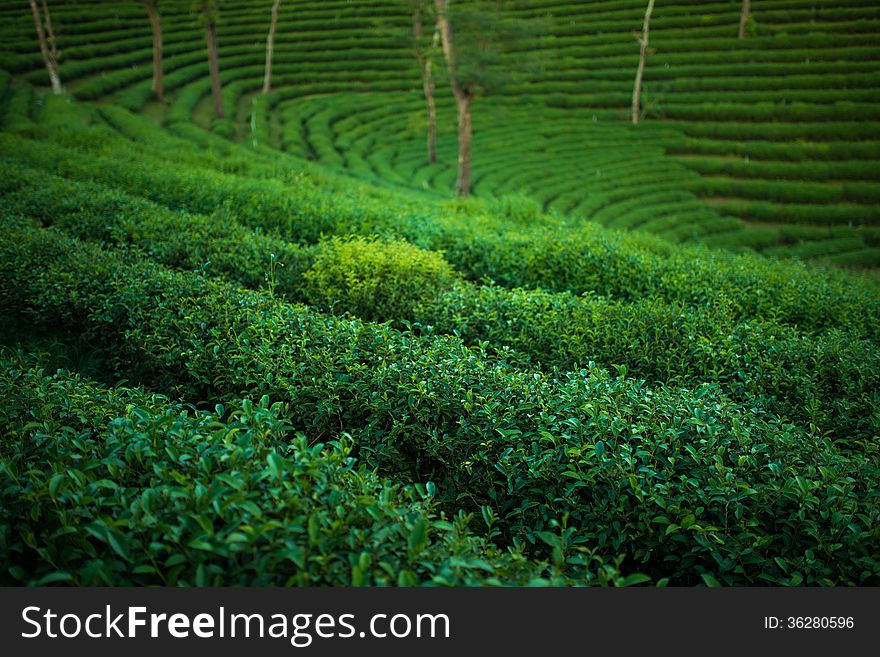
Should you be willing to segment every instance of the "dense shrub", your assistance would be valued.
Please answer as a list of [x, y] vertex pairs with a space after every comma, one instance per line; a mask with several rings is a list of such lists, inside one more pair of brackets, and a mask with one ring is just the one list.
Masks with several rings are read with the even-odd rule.
[[627, 303], [600, 298], [482, 286], [461, 285], [439, 297], [433, 305], [420, 307], [415, 319], [439, 332], [454, 333], [470, 344], [484, 343], [500, 350], [503, 358], [530, 367], [573, 369], [594, 362], [604, 366], [621, 365], [632, 375], [645, 378], [651, 383], [690, 385], [717, 382], [729, 396], [745, 404], [754, 404], [804, 424], [811, 424], [846, 442], [856, 437], [871, 438], [880, 435], [880, 355], [875, 344], [835, 330], [820, 336], [807, 336], [771, 321], [738, 321], [723, 299], [698, 310], [653, 299]]
[[318, 245], [313, 265], [304, 275], [306, 286], [305, 294], [311, 303], [338, 312], [349, 312], [366, 320], [379, 321], [413, 319], [416, 305], [432, 302], [456, 280], [457, 276], [451, 266], [438, 253], [422, 250], [402, 240], [387, 240], [352, 236], [343, 238], [335, 237]]
[[10, 189], [0, 205], [6, 212], [31, 216], [81, 238], [137, 246], [162, 264], [222, 276], [251, 288], [266, 287], [289, 301], [306, 301], [319, 308], [402, 325], [415, 320], [417, 330], [456, 334], [471, 346], [484, 343], [502, 359], [527, 367], [575, 369], [592, 361], [604, 366], [624, 365], [632, 375], [657, 383], [697, 384], [717, 381], [733, 399], [760, 405], [802, 423], [811, 423], [839, 438], [879, 435], [880, 362], [875, 345], [838, 330], [812, 337], [768, 319], [741, 321], [723, 298], [707, 301], [707, 307], [691, 307], [650, 298], [629, 303], [595, 297], [458, 283], [441, 257], [403, 242], [359, 238], [333, 239], [307, 249], [233, 225], [226, 227], [212, 218], [178, 212], [92, 184], [64, 181], [10, 164], [4, 182]]
[[[543, 288], [552, 291], [591, 292], [631, 300], [649, 296], [699, 307], [724, 296], [739, 318], [772, 317], [811, 333], [837, 327], [870, 339], [880, 337], [880, 301], [876, 288], [832, 272], [815, 271], [789, 263], [773, 263], [757, 256], [735, 255], [698, 248], [671, 248], [668, 243], [648, 237], [611, 233], [596, 226], [543, 222], [535, 227], [504, 223], [489, 215], [441, 212], [390, 192], [371, 191], [352, 185], [346, 192], [326, 185], [319, 179], [303, 175], [292, 188], [277, 180], [235, 176], [192, 165], [179, 166], [157, 157], [131, 152], [138, 165], [123, 157], [125, 146], [114, 143], [114, 154], [103, 153], [84, 158], [81, 152], [48, 143], [1, 135], [0, 152], [25, 160], [30, 165], [80, 179], [108, 182], [132, 194], [145, 196], [170, 208], [215, 215], [220, 222], [235, 221], [303, 243], [314, 243], [327, 234], [376, 234], [402, 237], [422, 248], [439, 251], [464, 276], [476, 281], [490, 279], [505, 287]], [[77, 145], [85, 136], [74, 136]]]
[[267, 395], [290, 404], [290, 420], [297, 429], [324, 442], [347, 431], [358, 435], [358, 457], [369, 466], [408, 481], [435, 481], [438, 499], [449, 509], [484, 510], [484, 520], [500, 532], [496, 539], [552, 558], [555, 567], [579, 579], [598, 556], [604, 562], [624, 557], [624, 568], [680, 583], [695, 583], [704, 574], [724, 583], [865, 583], [878, 581], [878, 466], [875, 440], [836, 442], [726, 398], [712, 385], [686, 389], [650, 388], [595, 368], [551, 376], [504, 367], [450, 338], [420, 338], [380, 326], [325, 316], [190, 274], [172, 274], [43, 232], [9, 230], [0, 241], [0, 306], [33, 326], [59, 326], [78, 331], [85, 340], [114, 354], [121, 374], [135, 368], [162, 389], [175, 390], [191, 398], [220, 400]]
[[440, 517], [432, 496], [423, 486], [405, 489], [356, 466], [351, 452], [356, 439], [346, 436], [324, 445], [292, 432], [283, 404], [245, 400], [199, 412], [156, 395], [120, 387], [107, 389], [69, 373], [50, 374], [6, 353], [0, 361], [0, 469], [7, 481], [0, 490], [0, 581], [8, 584], [215, 586], [246, 585], [458, 585], [527, 583], [544, 570], [519, 556], [504, 554], [468, 530], [468, 516]]

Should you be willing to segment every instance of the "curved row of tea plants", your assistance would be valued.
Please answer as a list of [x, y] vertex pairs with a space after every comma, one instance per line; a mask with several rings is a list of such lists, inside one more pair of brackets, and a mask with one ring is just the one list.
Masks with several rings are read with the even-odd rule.
[[699, 307], [725, 298], [736, 317], [769, 319], [795, 324], [807, 333], [835, 326], [860, 337], [877, 338], [880, 302], [876, 287], [853, 278], [745, 255], [737, 256], [700, 249], [674, 248], [646, 237], [607, 232], [593, 225], [571, 225], [540, 214], [519, 218], [514, 210], [506, 221], [496, 205], [460, 204], [452, 209], [409, 196], [353, 184], [347, 190], [300, 172], [291, 186], [277, 179], [218, 172], [211, 158], [201, 163], [176, 164], [150, 153], [138, 143], [126, 143], [95, 119], [91, 125], [52, 131], [53, 139], [26, 139], [10, 133], [0, 135], [0, 154], [66, 177], [101, 182], [167, 206], [272, 232], [298, 243], [314, 243], [326, 234], [398, 235], [423, 248], [440, 251], [467, 278], [478, 281], [488, 277], [504, 287], [544, 288], [550, 291], [588, 292], [628, 300], [655, 297]]
[[716, 381], [733, 399], [761, 405], [802, 423], [810, 423], [843, 440], [880, 435], [880, 360], [875, 343], [835, 330], [821, 336], [806, 335], [766, 320], [737, 321], [721, 299], [706, 308], [687, 308], [652, 298], [634, 302], [474, 285], [460, 280], [440, 257], [398, 241], [330, 240], [304, 248], [233, 225], [223, 225], [207, 217], [179, 212], [93, 184], [70, 182], [17, 166], [6, 162], [8, 192], [0, 198], [0, 210], [11, 216], [30, 216], [86, 240], [137, 246], [166, 266], [222, 275], [249, 288], [265, 287], [291, 301], [307, 302], [323, 310], [352, 313], [366, 320], [389, 321], [427, 331], [457, 335], [471, 345], [485, 343], [508, 361], [527, 367], [574, 369], [594, 361], [606, 367], [622, 364], [631, 374], [654, 383], [696, 384]]
[[[107, 388], [65, 371], [51, 375], [31, 360], [2, 351], [0, 378], [1, 471], [7, 480], [0, 492], [0, 553], [3, 564], [0, 580], [6, 584], [143, 585], [182, 586], [279, 585], [283, 586], [451, 585], [562, 583], [559, 579], [537, 579], [546, 569], [517, 555], [505, 554], [469, 530], [467, 516], [442, 517], [425, 487], [403, 488], [353, 464], [352, 454], [357, 435], [318, 445], [292, 430], [283, 404], [245, 400], [201, 412], [139, 389]], [[597, 569], [596, 581], [615, 581], [612, 569]]]
[[[754, 9], [747, 39], [736, 39], [739, 1], [705, 2], [681, 0], [657, 6], [652, 24], [652, 53], [646, 69], [645, 110], [648, 120], [635, 131], [623, 126], [638, 51], [629, 35], [642, 24], [642, 1], [583, 3], [517, 0], [506, 7], [520, 21], [533, 23], [539, 35], [527, 46], [538, 65], [489, 102], [477, 102], [476, 193], [492, 197], [512, 190], [573, 216], [655, 232], [676, 241], [706, 240], [715, 245], [866, 267], [879, 262], [876, 161], [880, 159], [880, 113], [876, 88], [880, 65], [875, 44], [880, 17], [873, 2], [846, 0], [768, 0]], [[440, 165], [425, 165], [417, 65], [405, 44], [410, 22], [402, 6], [392, 2], [362, 4], [331, 0], [288, 0], [282, 4], [275, 55], [276, 90], [267, 97], [257, 96], [262, 77], [263, 43], [269, 20], [268, 5], [225, 1], [220, 20], [221, 64], [227, 120], [211, 120], [202, 34], [186, 0], [168, 0], [162, 8], [166, 40], [166, 87], [172, 100], [169, 109], [150, 101], [150, 27], [141, 6], [62, 2], [52, 5], [62, 56], [62, 77], [78, 98], [114, 102], [164, 120], [169, 129], [198, 140], [198, 126], [228, 138], [274, 146], [387, 183], [447, 190], [454, 179], [454, 135], [450, 93], [437, 66], [441, 121]], [[45, 84], [27, 7], [9, 0], [0, 6], [6, 20], [0, 66], [37, 84]], [[539, 122], [521, 108], [545, 108]], [[499, 65], [515, 62], [523, 54], [514, 50]], [[534, 126], [556, 125], [551, 135]]]
[[330, 317], [192, 274], [179, 274], [71, 241], [55, 232], [21, 228], [2, 235], [2, 301], [6, 315], [36, 327], [62, 327], [108, 353], [121, 374], [134, 371], [161, 390], [216, 401], [265, 395], [289, 404], [291, 425], [323, 442], [347, 432], [357, 434], [357, 457], [365, 464], [404, 481], [435, 482], [438, 500], [448, 509], [486, 510], [484, 519], [497, 529], [496, 541], [550, 556], [558, 570], [579, 579], [598, 556], [661, 581], [692, 583], [705, 579], [727, 583], [862, 583], [877, 581], [878, 471], [876, 445], [870, 440], [841, 445], [724, 398], [713, 385], [686, 389], [650, 388], [595, 368], [550, 377], [497, 364], [453, 338], [416, 337], [381, 326]]

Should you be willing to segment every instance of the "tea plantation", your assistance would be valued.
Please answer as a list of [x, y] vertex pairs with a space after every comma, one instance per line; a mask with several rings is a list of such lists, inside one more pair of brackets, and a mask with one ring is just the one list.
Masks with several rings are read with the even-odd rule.
[[261, 93], [272, 2], [221, 1], [217, 18], [223, 118], [216, 118], [203, 25], [189, 0], [161, 0], [165, 100], [154, 98], [151, 27], [143, 2], [47, 1], [64, 94], [52, 94], [29, 2], [0, 1], [0, 584], [248, 586], [879, 585], [880, 581], [880, 284], [880, 6], [866, 0], [769, 0], [755, 4], [739, 39], [740, 2], [683, 0], [656, 3], [638, 125], [628, 118], [644, 1], [510, 0], [501, 11], [524, 31], [488, 64], [490, 72], [513, 71], [498, 88], [473, 101], [473, 196], [453, 198], [457, 169], [456, 107], [442, 52], [435, 52], [438, 162], [427, 163], [421, 71], [408, 41], [412, 23], [407, 3], [390, 0], [283, 0], [279, 6], [271, 91]]

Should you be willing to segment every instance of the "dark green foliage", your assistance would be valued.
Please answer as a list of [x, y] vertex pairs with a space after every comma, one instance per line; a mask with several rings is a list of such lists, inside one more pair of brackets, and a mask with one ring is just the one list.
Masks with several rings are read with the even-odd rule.
[[405, 489], [356, 466], [351, 456], [356, 439], [345, 435], [325, 446], [293, 432], [281, 403], [240, 401], [210, 412], [196, 411], [156, 395], [125, 388], [106, 389], [66, 372], [50, 375], [6, 353], [0, 369], [0, 470], [5, 481], [0, 490], [0, 580], [5, 584], [142, 585], [183, 586], [279, 585], [283, 586], [450, 585], [525, 583], [539, 575], [541, 566], [501, 552], [469, 532], [467, 516], [442, 519], [425, 487]]
[[695, 583], [704, 572], [724, 583], [863, 583], [877, 581], [877, 454], [873, 439], [836, 442], [727, 399], [712, 385], [686, 389], [650, 388], [595, 368], [549, 377], [496, 365], [453, 339], [419, 339], [384, 327], [323, 316], [191, 275], [171, 274], [70, 242], [59, 235], [24, 230], [7, 234], [2, 241], [3, 305], [33, 323], [79, 324], [90, 342], [112, 346], [123, 369], [135, 363], [164, 389], [175, 389], [194, 399], [268, 395], [290, 404], [290, 420], [297, 429], [324, 442], [346, 431], [357, 432], [359, 459], [405, 480], [435, 481], [439, 500], [452, 509], [490, 507], [498, 517], [499, 539], [554, 558], [556, 569], [581, 579], [597, 557], [609, 562], [622, 554], [629, 568], [679, 583]]
[[[455, 176], [455, 109], [444, 65], [437, 59], [438, 163], [424, 163], [424, 99], [409, 41], [413, 21], [406, 2], [301, 1], [279, 18], [272, 94], [260, 95], [269, 4], [224, 0], [219, 25], [223, 120], [212, 120], [203, 28], [189, 0], [162, 0], [167, 105], [153, 102], [150, 28], [141, 3], [51, 2], [67, 96], [50, 97], [26, 2], [3, 0], [0, 36], [0, 339], [23, 351], [48, 351], [40, 366], [4, 350], [0, 362], [0, 582], [11, 584], [634, 584], [878, 584], [880, 304], [876, 273], [831, 272], [823, 267], [871, 268], [880, 264], [880, 99], [876, 37], [880, 14], [875, 0], [763, 4], [747, 39], [735, 39], [739, 3], [678, 0], [656, 6], [644, 99], [648, 120], [635, 129], [625, 124], [635, 62], [631, 32], [640, 25], [644, 2], [451, 2], [461, 79], [472, 93], [494, 92], [474, 113], [474, 199], [447, 201]], [[433, 36], [427, 11], [423, 42]]]
[[449, 265], [436, 253], [423, 251], [400, 240], [335, 238], [306, 249], [234, 225], [224, 226], [213, 219], [177, 212], [92, 184], [63, 181], [9, 164], [7, 182], [10, 191], [1, 202], [7, 212], [32, 216], [84, 239], [137, 246], [164, 265], [223, 276], [249, 288], [264, 287], [290, 301], [306, 301], [322, 310], [352, 314], [370, 321], [417, 322], [418, 330], [454, 334], [473, 346], [484, 342], [497, 349], [499, 357], [529, 367], [576, 369], [593, 361], [604, 366], [623, 365], [634, 375], [655, 382], [690, 384], [715, 381], [733, 398], [760, 404], [801, 423], [811, 423], [836, 436], [880, 434], [876, 413], [880, 366], [874, 343], [837, 330], [813, 337], [767, 319], [740, 321], [734, 305], [720, 297], [696, 307], [655, 298], [629, 302], [560, 293], [459, 284]]

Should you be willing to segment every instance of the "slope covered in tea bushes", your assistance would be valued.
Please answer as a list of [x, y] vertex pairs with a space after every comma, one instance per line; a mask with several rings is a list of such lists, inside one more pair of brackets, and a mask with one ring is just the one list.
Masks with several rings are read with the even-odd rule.
[[[872, 266], [878, 262], [878, 164], [880, 160], [878, 8], [868, 0], [769, 0], [754, 8], [745, 39], [737, 39], [739, 1], [659, 3], [652, 20], [651, 49], [645, 74], [644, 122], [634, 129], [626, 124], [638, 50], [630, 33], [640, 27], [644, 4], [641, 0], [570, 2], [514, 0], [504, 10], [535, 34], [496, 63], [519, 72], [498, 94], [475, 105], [475, 193], [487, 197], [513, 194], [555, 211], [617, 227], [652, 231], [675, 241], [702, 241], [729, 249], [757, 248], [773, 255], [798, 257], [845, 265]], [[150, 100], [151, 52], [148, 20], [138, 3], [52, 3], [61, 54], [61, 74], [69, 92], [83, 100], [108, 102], [147, 114], [180, 134], [192, 135], [193, 124], [230, 138], [279, 149], [385, 184], [448, 193], [455, 176], [454, 109], [441, 65], [436, 66], [440, 120], [439, 163], [428, 166], [424, 154], [424, 114], [417, 62], [406, 45], [411, 20], [397, 3], [288, 0], [282, 3], [275, 54], [275, 92], [260, 97], [269, 10], [260, 4], [225, 0], [219, 25], [226, 119], [212, 120], [202, 32], [184, 0], [163, 3], [168, 108]], [[0, 7], [5, 26], [0, 68], [31, 84], [46, 85], [26, 5], [9, 1]]]
[[649, 59], [646, 121], [632, 128], [624, 120], [634, 56], [629, 31], [642, 8], [639, 2], [513, 2], [509, 11], [542, 27], [537, 49], [543, 70], [476, 106], [475, 199], [450, 200], [455, 149], [450, 98], [441, 92], [440, 164], [424, 166], [417, 65], [388, 31], [408, 28], [408, 18], [393, 3], [299, 2], [283, 2], [274, 93], [258, 97], [268, 13], [252, 3], [224, 2], [220, 37], [227, 120], [211, 120], [202, 35], [185, 2], [164, 3], [169, 106], [150, 101], [150, 32], [140, 4], [51, 3], [68, 95], [51, 96], [22, 7], [1, 2], [0, 95], [0, 426], [0, 581], [10, 584], [145, 585], [756, 585], [860, 585], [880, 583], [880, 291], [873, 276], [736, 251], [747, 244], [780, 254], [869, 265], [875, 253], [875, 56], [869, 43], [879, 17], [870, 2], [763, 2], [747, 40], [735, 40], [736, 3], [675, 2], [657, 9], [655, 53]]

